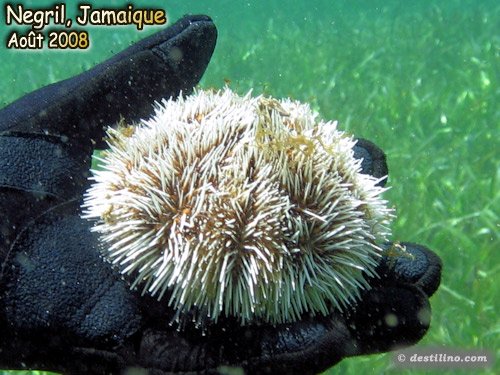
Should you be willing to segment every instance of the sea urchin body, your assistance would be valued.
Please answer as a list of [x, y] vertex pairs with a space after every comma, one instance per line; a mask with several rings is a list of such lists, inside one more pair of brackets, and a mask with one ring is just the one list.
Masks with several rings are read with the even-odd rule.
[[361, 173], [360, 162], [353, 157], [354, 139], [338, 130], [335, 122], [321, 122], [305, 103], [263, 97], [239, 96], [226, 89], [220, 92], [199, 91], [190, 96], [158, 103], [154, 117], [135, 126], [108, 130], [110, 149], [105, 152], [100, 170], [94, 172], [95, 182], [85, 196], [84, 217], [97, 220], [93, 229], [101, 234], [103, 256], [112, 263], [137, 287], [167, 303], [177, 312], [177, 317], [195, 313], [198, 320], [216, 320], [221, 316], [234, 316], [243, 324], [257, 320], [273, 323], [295, 321], [305, 314], [327, 314], [334, 309], [341, 309], [356, 299], [360, 290], [369, 287], [362, 273], [372, 276], [381, 251], [377, 244], [387, 239], [392, 212], [380, 196], [384, 189], [378, 186], [375, 178]]

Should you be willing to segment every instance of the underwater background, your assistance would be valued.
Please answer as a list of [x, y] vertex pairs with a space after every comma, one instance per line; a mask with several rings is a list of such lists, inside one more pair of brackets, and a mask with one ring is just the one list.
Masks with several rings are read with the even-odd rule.
[[[386, 152], [390, 171], [388, 185], [392, 188], [384, 195], [396, 209], [398, 216], [393, 225], [393, 239], [421, 243], [432, 249], [442, 258], [444, 266], [442, 284], [431, 300], [433, 310], [431, 329], [417, 346], [491, 350], [498, 361], [489, 369], [475, 372], [489, 374], [500, 374], [500, 240], [500, 3], [494, 0], [398, 1], [290, 1], [266, 0], [170, 1], [131, 1], [135, 6], [163, 8], [167, 11], [170, 24], [186, 13], [203, 13], [213, 17], [219, 33], [218, 43], [211, 62], [200, 84], [204, 88], [221, 88], [226, 84], [242, 95], [252, 88], [255, 95], [262, 93], [309, 102], [322, 118], [339, 120], [339, 128], [375, 142]], [[4, 5], [0, 11], [0, 107], [35, 89], [84, 71], [160, 28], [148, 27], [139, 32], [134, 26], [88, 27], [93, 47], [84, 51], [18, 51], [5, 49], [6, 36], [14, 29], [5, 27]], [[453, 373], [441, 370], [400, 370], [395, 368], [391, 353], [346, 359], [325, 373], [361, 374], [368, 373]], [[54, 1], [17, 1], [31, 7], [52, 6]], [[128, 1], [107, 1], [105, 6], [124, 6]], [[77, 1], [66, 0], [68, 9], [76, 8]], [[104, 6], [104, 2], [88, 1], [96, 6]]]

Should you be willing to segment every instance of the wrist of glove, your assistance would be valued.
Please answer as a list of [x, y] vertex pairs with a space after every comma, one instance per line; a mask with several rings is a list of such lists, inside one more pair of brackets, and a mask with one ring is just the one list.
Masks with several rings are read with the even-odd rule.
[[[198, 82], [210, 58], [215, 42], [216, 32], [211, 20], [202, 16], [185, 17], [175, 25], [135, 45], [82, 75], [47, 87], [28, 95], [0, 111], [0, 209], [6, 213], [1, 222], [0, 253], [2, 264], [0, 279], [0, 328], [4, 333], [0, 338], [0, 367], [45, 369], [70, 373], [118, 373], [128, 367], [144, 368], [154, 374], [207, 371], [215, 373], [220, 366], [238, 366], [250, 373], [270, 372], [315, 373], [335, 364], [345, 357], [382, 352], [416, 343], [426, 332], [430, 323], [430, 307], [428, 299], [439, 286], [441, 267], [439, 258], [423, 246], [408, 243], [386, 244], [385, 255], [377, 269], [378, 277], [370, 278], [371, 289], [362, 292], [358, 303], [345, 312], [334, 311], [328, 316], [304, 317], [300, 322], [278, 325], [240, 326], [234, 322], [224, 321], [204, 333], [192, 327], [180, 333], [168, 325], [165, 308], [155, 301], [130, 290], [128, 286], [99, 256], [97, 236], [89, 230], [91, 224], [79, 217], [82, 192], [86, 190], [90, 157], [93, 147], [102, 145], [103, 125], [115, 122], [122, 116], [131, 121], [135, 120], [127, 102], [144, 110], [134, 113], [145, 118], [154, 100], [187, 92]], [[371, 142], [360, 139], [354, 149], [356, 158], [363, 159], [362, 170], [378, 178], [388, 175], [384, 153]], [[173, 50], [184, 52], [181, 61], [174, 57]], [[129, 79], [136, 83], [130, 87]]]

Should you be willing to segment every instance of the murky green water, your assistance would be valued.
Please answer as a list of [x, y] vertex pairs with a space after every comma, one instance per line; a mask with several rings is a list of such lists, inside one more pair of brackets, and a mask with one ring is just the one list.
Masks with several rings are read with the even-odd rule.
[[[221, 88], [227, 81], [234, 90], [244, 93], [252, 87], [255, 94], [266, 93], [278, 97], [287, 96], [310, 102], [323, 118], [339, 120], [340, 127], [375, 142], [386, 151], [389, 163], [391, 190], [385, 195], [397, 209], [398, 218], [393, 228], [395, 239], [425, 244], [442, 257], [444, 264], [442, 286], [432, 299], [433, 315], [432, 327], [420, 345], [460, 348], [486, 348], [499, 354], [500, 312], [499, 278], [500, 270], [500, 185], [500, 88], [500, 5], [495, 1], [317, 1], [313, 3], [305, 1], [165, 1], [153, 0], [133, 3], [137, 5], [165, 8], [172, 22], [185, 13], [203, 13], [212, 16], [219, 30], [218, 46], [200, 86]], [[34, 89], [81, 72], [156, 30], [151, 27], [140, 33], [132, 27], [88, 28], [93, 46], [87, 51], [16, 51], [0, 48], [0, 102], [1, 106]], [[371, 373], [394, 372], [390, 354], [345, 360], [335, 368], [340, 373]], [[4, 43], [7, 33], [1, 13], [0, 43]], [[27, 1], [23, 4], [53, 4], [46, 1]], [[125, 2], [111, 1], [117, 6]]]

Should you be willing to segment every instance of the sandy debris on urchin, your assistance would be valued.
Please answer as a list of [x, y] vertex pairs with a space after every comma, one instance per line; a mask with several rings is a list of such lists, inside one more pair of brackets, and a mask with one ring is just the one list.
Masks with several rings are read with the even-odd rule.
[[382, 251], [377, 244], [387, 240], [393, 212], [380, 196], [384, 189], [376, 185], [379, 180], [360, 173], [360, 161], [353, 157], [354, 138], [337, 129], [337, 122], [319, 120], [308, 105], [287, 99], [281, 100], [265, 97], [239, 96], [227, 89], [218, 92], [197, 91], [189, 97], [157, 103], [154, 117], [135, 126], [108, 130], [110, 148], [101, 161], [101, 170], [94, 171], [94, 183], [85, 196], [84, 217], [98, 220], [93, 229], [101, 234], [104, 257], [118, 267], [131, 284], [167, 303], [176, 310], [178, 320], [194, 311], [198, 322], [207, 319], [216, 321], [221, 316], [234, 316], [243, 324], [260, 321], [275, 323], [296, 321], [305, 313], [327, 315], [333, 308], [341, 309], [355, 301], [361, 290], [369, 287], [361, 272], [372, 276]]

